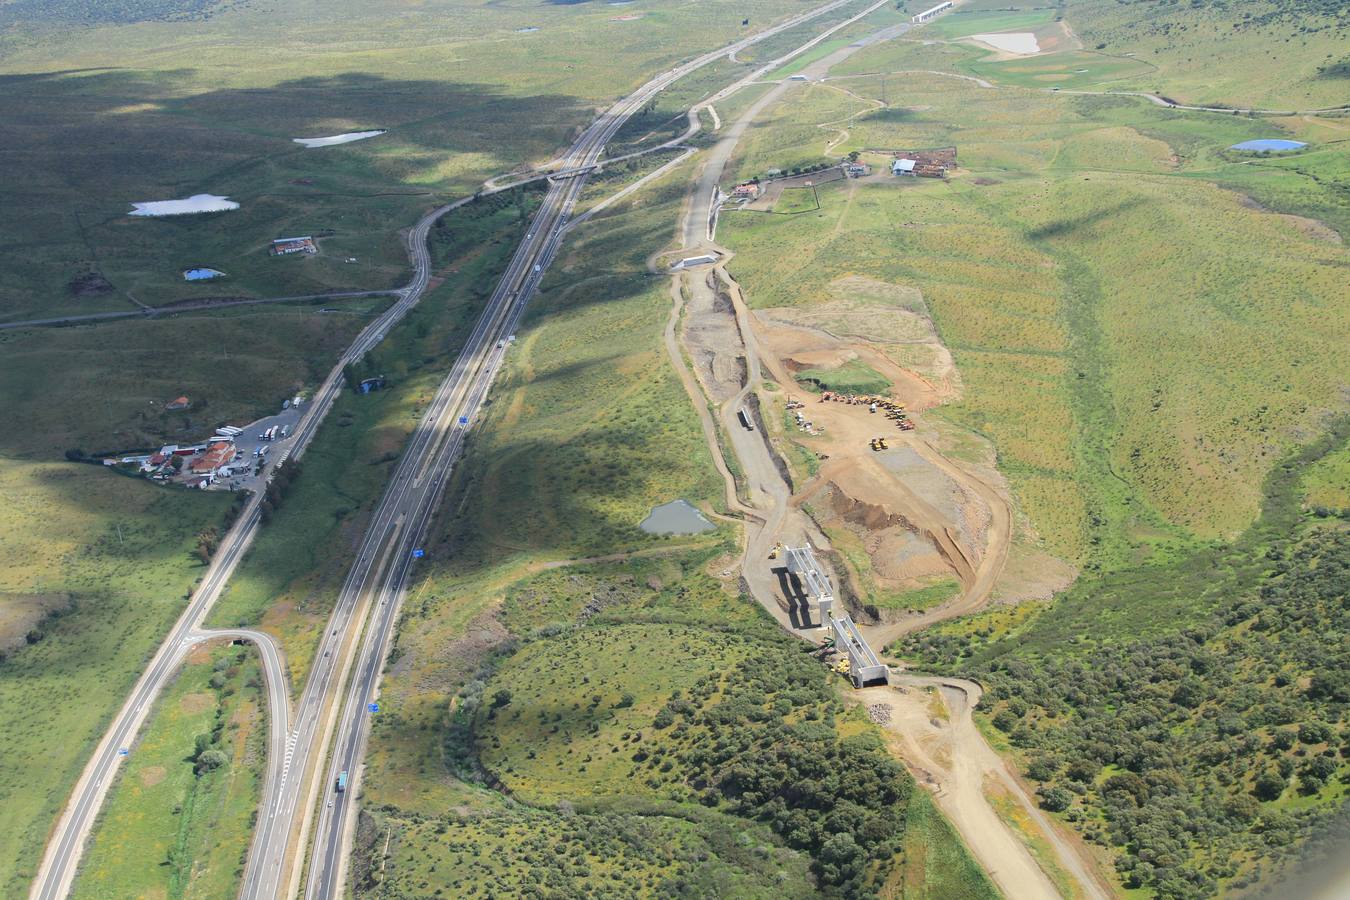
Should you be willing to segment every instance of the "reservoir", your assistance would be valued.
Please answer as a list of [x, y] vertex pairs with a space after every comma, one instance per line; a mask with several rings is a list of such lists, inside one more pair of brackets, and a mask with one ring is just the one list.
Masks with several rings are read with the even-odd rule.
[[713, 524], [696, 508], [684, 500], [680, 499], [654, 508], [647, 518], [642, 521], [639, 527], [645, 532], [655, 534], [694, 534], [714, 529]]

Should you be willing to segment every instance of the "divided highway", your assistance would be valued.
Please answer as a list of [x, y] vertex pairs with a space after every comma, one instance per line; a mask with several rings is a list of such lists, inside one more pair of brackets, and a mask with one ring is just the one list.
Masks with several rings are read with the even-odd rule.
[[[156, 700], [193, 644], [214, 637], [239, 637], [260, 646], [271, 702], [272, 754], [241, 896], [260, 899], [289, 896], [297, 889], [311, 815], [322, 792], [344, 770], [353, 780], [347, 792], [335, 795], [333, 806], [321, 805], [306, 896], [329, 897], [340, 895], [352, 804], [369, 729], [366, 706], [376, 695], [380, 673], [412, 566], [412, 556], [438, 504], [450, 467], [461, 451], [468, 426], [482, 404], [530, 296], [557, 251], [585, 179], [553, 179], [542, 206], [464, 348], [410, 440], [375, 513], [334, 610], [293, 718], [289, 714], [284, 668], [276, 648], [259, 632], [207, 631], [200, 627], [259, 529], [261, 496], [253, 496], [221, 545], [189, 603], [115, 717], [85, 769], [48, 842], [30, 897], [53, 900], [69, 894], [86, 841], [121, 760], [121, 750], [130, 746]], [[432, 211], [417, 223], [407, 240], [415, 275], [394, 304], [361, 332], [316, 392], [288, 451], [271, 464], [269, 471], [304, 453], [342, 387], [342, 370], [377, 345], [422, 297], [432, 273], [427, 233], [441, 215], [474, 199], [468, 196]], [[620, 127], [652, 97], [684, 76], [720, 58], [852, 2], [835, 0], [666, 71], [608, 109], [579, 137], [565, 158], [564, 170], [589, 171]], [[324, 779], [323, 756], [336, 727], [336, 747]], [[339, 716], [337, 700], [347, 685]]]

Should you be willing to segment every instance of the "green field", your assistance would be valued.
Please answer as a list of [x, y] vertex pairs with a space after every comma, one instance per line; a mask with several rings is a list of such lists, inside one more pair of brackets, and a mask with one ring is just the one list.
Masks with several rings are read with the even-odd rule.
[[232, 895], [240, 878], [261, 791], [268, 744], [268, 729], [260, 666], [251, 650], [235, 647], [196, 651], [154, 708], [144, 730], [122, 766], [99, 819], [71, 895], [78, 898], [173, 896], [185, 898], [212, 898]]
[[[0, 666], [0, 798], [7, 824], [0, 832], [0, 893], [22, 895], [35, 870], [46, 836], [114, 710], [121, 704], [203, 569], [190, 554], [201, 532], [219, 527], [230, 498], [198, 492], [171, 492], [142, 481], [111, 474], [93, 466], [0, 460], [0, 493], [6, 513], [0, 520], [0, 603], [10, 635], [17, 637]], [[34, 614], [14, 619], [16, 610]]]
[[886, 391], [890, 386], [890, 381], [870, 367], [858, 360], [853, 360], [840, 366], [827, 369], [817, 368], [803, 369], [793, 374], [803, 388], [814, 393], [828, 391], [862, 395], [878, 394]]
[[775, 846], [769, 834], [706, 814], [698, 817], [619, 815], [597, 816], [526, 810], [488, 819], [448, 816], [432, 821], [397, 821], [401, 827], [386, 853], [383, 837], [394, 834], [391, 821], [382, 832], [377, 821], [363, 816], [361, 836], [369, 839], [358, 851], [354, 881], [361, 896], [383, 896], [391, 892], [419, 894], [434, 885], [446, 896], [465, 897], [513, 896], [540, 890], [561, 896], [616, 898], [682, 895], [758, 898], [810, 898], [809, 876], [801, 856]]

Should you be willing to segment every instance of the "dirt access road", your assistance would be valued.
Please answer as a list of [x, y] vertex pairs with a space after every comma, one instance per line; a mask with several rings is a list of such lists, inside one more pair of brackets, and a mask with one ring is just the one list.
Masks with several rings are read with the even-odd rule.
[[[773, 88], [721, 131], [722, 139], [708, 151], [681, 216], [682, 257], [713, 253], [720, 262], [677, 272], [672, 276], [672, 311], [665, 334], [666, 350], [692, 401], [726, 487], [728, 508], [746, 521], [742, 576], [750, 592], [785, 628], [809, 640], [818, 640], [824, 632], [790, 600], [766, 560], [775, 541], [796, 542], [809, 538], [819, 548], [829, 548], [828, 539], [793, 500], [793, 486], [758, 414], [764, 369], [784, 387], [795, 382], [776, 354], [762, 355], [756, 320], [724, 266], [731, 253], [715, 243], [718, 185], [736, 145], [755, 117], [801, 82], [784, 82]], [[995, 781], [1000, 796], [1010, 799], [1053, 850], [1057, 867], [1071, 874], [1077, 896], [1109, 897], [1087, 854], [1042, 814], [1015, 776], [975, 728], [969, 712], [978, 698], [978, 686], [942, 681], [939, 690], [946, 720], [933, 716], [924, 692], [877, 689], [857, 693], [861, 701], [890, 708], [898, 751], [922, 782], [935, 792], [935, 799], [1001, 889], [1010, 898], [1058, 897], [1062, 894], [1022, 840], [995, 809], [986, 790]], [[1011, 530], [1011, 509], [996, 489], [944, 457], [925, 439], [906, 434], [904, 444], [989, 505], [990, 513], [983, 551], [970, 565], [959, 600], [898, 627], [908, 631], [981, 607], [987, 600], [1006, 558]], [[858, 49], [860, 41], [808, 66], [803, 75], [817, 79]], [[744, 408], [758, 423], [753, 430], [743, 426], [736, 415]], [[907, 27], [893, 26], [872, 37], [880, 40], [904, 33]], [[739, 468], [744, 499], [738, 495], [732, 468]], [[724, 456], [723, 439], [738, 464], [733, 467]]]

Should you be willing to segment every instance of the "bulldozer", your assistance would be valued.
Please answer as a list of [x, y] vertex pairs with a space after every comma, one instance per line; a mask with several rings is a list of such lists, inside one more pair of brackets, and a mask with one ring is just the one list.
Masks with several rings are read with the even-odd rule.
[[870, 444], [872, 451], [879, 451], [888, 449], [888, 446], [884, 437], [876, 437], [871, 440]]
[[771, 549], [768, 558], [772, 560], [777, 559], [783, 546], [784, 545], [780, 542], [774, 545]]

